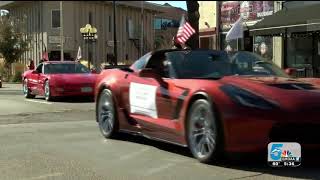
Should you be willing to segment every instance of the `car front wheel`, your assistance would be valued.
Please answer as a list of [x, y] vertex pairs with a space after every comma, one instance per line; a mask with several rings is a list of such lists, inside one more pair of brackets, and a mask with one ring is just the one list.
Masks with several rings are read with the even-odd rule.
[[97, 119], [99, 126], [99, 128], [102, 134], [105, 138], [113, 138], [116, 134], [118, 130], [118, 124], [116, 116], [116, 111], [111, 91], [107, 89], [104, 89], [100, 94], [97, 103]]
[[216, 160], [220, 154], [221, 145], [220, 140], [220, 135], [216, 118], [215, 113], [211, 104], [207, 100], [203, 99], [199, 99], [194, 102], [191, 106], [190, 110], [188, 114], [187, 125], [187, 130], [188, 146], [194, 157], [198, 159], [201, 163], [207, 163], [212, 162]]
[[28, 87], [28, 79], [24, 79], [23, 84], [23, 91], [25, 98], [33, 98], [36, 96], [32, 94], [31, 93], [31, 92], [29, 88]]
[[49, 80], [46, 80], [45, 82], [44, 93], [46, 102], [47, 101], [53, 101], [53, 97], [51, 96], [51, 92], [49, 82]]

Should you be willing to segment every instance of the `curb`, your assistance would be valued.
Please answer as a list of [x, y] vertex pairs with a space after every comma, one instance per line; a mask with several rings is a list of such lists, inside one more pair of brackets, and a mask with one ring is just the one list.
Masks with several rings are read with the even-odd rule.
[[23, 84], [20, 82], [1, 82], [4, 84]]

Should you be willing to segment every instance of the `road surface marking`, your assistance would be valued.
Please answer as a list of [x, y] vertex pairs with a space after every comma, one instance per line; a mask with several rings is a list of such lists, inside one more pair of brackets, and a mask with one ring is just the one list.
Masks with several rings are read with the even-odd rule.
[[24, 100], [26, 101], [39, 103], [46, 104], [52, 104], [54, 103], [48, 102], [39, 101], [33, 100]]
[[25, 180], [33, 180], [46, 179], [50, 177], [55, 177], [63, 175], [63, 173], [53, 173], [51, 174], [47, 174], [35, 177], [28, 178], [26, 179], [22, 179]]
[[142, 154], [150, 149], [151, 148], [144, 148], [139, 151], [134, 152], [120, 157], [119, 160], [127, 160], [131, 158], [135, 158], [133, 157], [140, 155], [138, 154]]

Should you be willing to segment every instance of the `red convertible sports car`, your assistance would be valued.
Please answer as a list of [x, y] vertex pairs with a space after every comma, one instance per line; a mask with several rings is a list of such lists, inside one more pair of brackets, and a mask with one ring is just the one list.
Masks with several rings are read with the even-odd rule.
[[320, 88], [319, 80], [296, 79], [291, 77], [278, 67], [260, 56], [249, 52], [241, 51], [230, 54], [224, 51], [202, 50], [162, 50], [148, 53], [135, 62], [130, 68], [104, 70], [98, 77], [95, 89], [96, 97], [96, 120], [103, 136], [110, 139], [120, 131], [143, 136], [153, 139], [172, 143], [188, 147], [198, 160], [205, 163], [219, 158], [221, 152], [261, 152], [266, 150], [269, 142], [299, 142], [303, 148], [318, 148], [320, 144]]
[[85, 66], [77, 62], [71, 61], [50, 61], [39, 64], [36, 70], [31, 70], [27, 71], [22, 75], [23, 83], [23, 93], [26, 98], [33, 98], [37, 95], [44, 96], [47, 101], [50, 101], [57, 97], [66, 96], [88, 96], [94, 98], [94, 88], [97, 74], [91, 73], [89, 69]]

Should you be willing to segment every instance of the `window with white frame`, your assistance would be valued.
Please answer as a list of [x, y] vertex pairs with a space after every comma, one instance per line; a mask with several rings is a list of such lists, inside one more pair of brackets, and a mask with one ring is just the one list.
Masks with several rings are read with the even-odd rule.
[[52, 10], [51, 13], [51, 24], [52, 28], [59, 28], [60, 26], [60, 10]]

